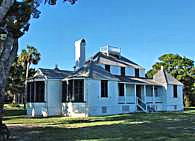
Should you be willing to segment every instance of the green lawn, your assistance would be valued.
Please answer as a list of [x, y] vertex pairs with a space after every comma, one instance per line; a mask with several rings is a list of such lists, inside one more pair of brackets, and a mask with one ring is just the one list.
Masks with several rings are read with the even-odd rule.
[[[117, 141], [121, 140], [128, 141], [126, 140], [133, 141], [184, 141], [188, 140], [195, 141], [195, 109], [191, 108], [181, 113], [157, 113], [149, 114], [139, 113], [129, 114], [110, 116], [99, 117], [81, 118], [53, 117], [49, 118], [28, 118], [22, 115], [17, 114], [17, 117], [8, 112], [14, 112], [10, 108], [6, 113], [4, 121], [9, 127], [11, 131], [12, 135], [10, 140], [13, 141], [49, 141], [69, 141], [73, 140], [78, 141], [85, 141], [83, 140], [92, 141]], [[15, 113], [20, 113], [24, 112], [20, 109], [19, 110], [15, 109]]]

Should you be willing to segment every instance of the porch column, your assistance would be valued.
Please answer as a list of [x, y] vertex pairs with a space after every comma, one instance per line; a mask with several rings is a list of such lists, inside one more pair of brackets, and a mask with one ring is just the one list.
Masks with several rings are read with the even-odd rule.
[[69, 85], [69, 81], [67, 80], [65, 80], [67, 84], [66, 88], [67, 86], [66, 91], [66, 96], [65, 99], [66, 97], [66, 102], [69, 102], [69, 89], [68, 91]]
[[125, 104], [127, 103], [126, 94], [126, 84], [124, 82], [124, 92]]
[[155, 95], [154, 86], [154, 84], [152, 88], [153, 94], [152, 92], [153, 96], [153, 104], [155, 104]]
[[135, 98], [135, 104], [137, 104], [137, 100], [136, 89], [136, 83], [134, 86]]
[[144, 85], [144, 101], [146, 104], [146, 85]]

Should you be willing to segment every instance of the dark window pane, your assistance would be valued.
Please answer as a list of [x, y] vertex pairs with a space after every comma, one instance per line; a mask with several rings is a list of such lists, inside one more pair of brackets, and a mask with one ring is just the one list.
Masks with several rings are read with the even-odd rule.
[[44, 92], [44, 88], [45, 86], [44, 81], [37, 81], [36, 83], [35, 81], [36, 89], [35, 98], [35, 102], [44, 102], [44, 94], [45, 96]]
[[125, 67], [121, 67], [121, 76], [125, 76]]
[[110, 72], [110, 65], [105, 65], [105, 70], [109, 72]]
[[177, 85], [173, 85], [173, 94], [174, 98], [177, 98]]
[[118, 84], [119, 88], [119, 96], [124, 96], [124, 83], [120, 83]]
[[135, 69], [135, 77], [139, 77], [139, 69]]
[[106, 80], [102, 80], [101, 83], [101, 97], [108, 97], [108, 81]]
[[84, 102], [84, 80], [78, 79], [74, 80], [69, 80], [69, 83], [68, 88], [69, 92], [67, 93], [69, 93], [70, 101], [75, 102]]
[[64, 81], [62, 83], [62, 102], [64, 102], [68, 101], [67, 87], [67, 83], [68, 82]]
[[73, 80], [69, 80], [68, 83], [69, 81], [68, 88], [68, 99], [69, 101], [73, 101]]
[[29, 82], [27, 84], [27, 102], [30, 102], [31, 100], [31, 93], [30, 95], [31, 90], [30, 87], [31, 89], [31, 84], [33, 83]]
[[35, 96], [34, 92], [35, 88], [34, 86], [35, 82], [31, 82], [30, 85], [30, 90], [31, 88], [30, 93], [31, 97], [30, 98], [30, 102], [34, 102], [34, 97], [35, 99], [34, 95]]

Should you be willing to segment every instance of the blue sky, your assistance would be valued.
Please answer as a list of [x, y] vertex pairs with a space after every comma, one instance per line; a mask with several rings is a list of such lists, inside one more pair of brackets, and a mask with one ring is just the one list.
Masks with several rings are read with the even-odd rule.
[[25, 48], [27, 44], [37, 47], [42, 56], [40, 63], [36, 67], [54, 68], [56, 63], [62, 69], [72, 69], [74, 62], [74, 41], [75, 41], [81, 38], [85, 38], [87, 42], [86, 50], [87, 58], [99, 51], [99, 48], [107, 44], [119, 47], [122, 49], [122, 54], [149, 70], [157, 60], [160, 55], [167, 53], [176, 53], [194, 60], [195, 56], [195, 0], [123, 0], [122, 2], [118, 0], [80, 0], [74, 5], [64, 4], [62, 0], [58, 0], [58, 4], [55, 6], [42, 5], [40, 9], [42, 13], [40, 19], [31, 19], [31, 26], [29, 32], [24, 35], [19, 41], [20, 47], [20, 52], [22, 48]]

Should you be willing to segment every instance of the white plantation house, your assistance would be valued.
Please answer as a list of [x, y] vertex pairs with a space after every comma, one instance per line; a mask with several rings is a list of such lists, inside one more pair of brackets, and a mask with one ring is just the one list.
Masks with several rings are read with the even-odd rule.
[[121, 51], [119, 48], [108, 46], [101, 48], [99, 52], [87, 60], [85, 58], [85, 47], [86, 41], [83, 39], [75, 42], [75, 59], [76, 63], [74, 71], [61, 70], [56, 67], [55, 69], [46, 69], [40, 68], [34, 76], [28, 80], [27, 113], [30, 116], [53, 116], [57, 115], [74, 116], [88, 116], [107, 115], [127, 113], [131, 113], [140, 111], [147, 112], [170, 111], [181, 111], [184, 109], [183, 104], [183, 84], [178, 81], [165, 71], [162, 69], [157, 72], [153, 77], [153, 79], [147, 79], [145, 76], [145, 69], [139, 65], [122, 56]]

